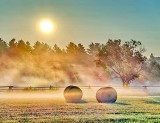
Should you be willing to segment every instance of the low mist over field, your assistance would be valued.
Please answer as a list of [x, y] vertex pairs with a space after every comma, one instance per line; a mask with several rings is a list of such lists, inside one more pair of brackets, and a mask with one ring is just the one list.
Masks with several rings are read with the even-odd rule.
[[[48, 89], [44, 89], [26, 90], [0, 90], [0, 99], [8, 99], [6, 98], [15, 99], [41, 99], [45, 98], [60, 99], [64, 101], [65, 101], [64, 94], [64, 89], [66, 88], [60, 88], [49, 90], [49, 87]], [[125, 96], [133, 97], [136, 96], [140, 97], [149, 96], [159, 96], [160, 94], [160, 87], [128, 87], [127, 89], [122, 87], [112, 86], [116, 91], [118, 96], [118, 98]], [[90, 87], [90, 86], [83, 87], [79, 86], [83, 93], [82, 100], [82, 101], [89, 102], [90, 99], [92, 99], [96, 100], [96, 94], [99, 89], [104, 86], [94, 87]], [[104, 87], [109, 87], [109, 85], [107, 85]]]
[[[59, 86], [71, 84], [85, 85], [104, 84], [108, 81], [110, 77], [108, 75], [103, 69], [99, 68], [97, 68], [93, 62], [87, 63], [82, 64], [68, 63], [68, 58], [54, 59], [54, 58], [49, 59], [37, 58], [32, 58], [34, 57], [28, 59], [30, 60], [26, 62], [24, 58], [24, 60], [17, 58], [19, 59], [13, 59], [15, 60], [8, 58], [6, 59], [4, 64], [6, 68], [1, 68], [0, 77], [0, 84], [1, 86], [5, 85], [28, 86], [47, 86], [52, 85]], [[38, 59], [37, 63], [34, 59]], [[61, 60], [62, 61], [57, 61], [57, 60]]]

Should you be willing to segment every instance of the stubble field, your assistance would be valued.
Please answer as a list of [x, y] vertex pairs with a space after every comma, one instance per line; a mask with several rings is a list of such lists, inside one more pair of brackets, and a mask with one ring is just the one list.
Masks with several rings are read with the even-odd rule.
[[15, 123], [19, 122], [24, 123], [31, 122], [35, 123], [58, 122], [74, 122], [72, 123], [81, 122], [98, 122], [102, 123], [107, 122], [115, 122], [120, 123], [118, 122], [127, 123], [133, 122], [137, 123], [148, 122], [152, 122], [156, 123], [160, 122], [160, 97], [156, 96], [119, 96], [117, 102], [113, 104], [105, 104], [97, 103], [96, 99], [93, 98], [84, 100], [80, 103], [72, 104], [74, 103], [66, 103], [64, 99], [62, 98], [55, 97], [55, 98], [23, 98], [0, 98], [0, 122], [3, 123]]

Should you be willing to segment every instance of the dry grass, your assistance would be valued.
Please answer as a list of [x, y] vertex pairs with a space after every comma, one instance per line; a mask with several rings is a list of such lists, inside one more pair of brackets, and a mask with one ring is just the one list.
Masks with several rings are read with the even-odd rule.
[[48, 122], [82, 122], [121, 122], [125, 123], [136, 122], [142, 123], [140, 122], [160, 122], [160, 97], [133, 97], [130, 96], [126, 97], [118, 97], [117, 103], [113, 104], [104, 104], [96, 103], [98, 102], [94, 99], [87, 99], [81, 103], [77, 104], [65, 103], [64, 99], [60, 98], [54, 98], [26, 99], [0, 99], [0, 122], [8, 123], [27, 122], [36, 122], [34, 123], [41, 122], [41, 123]]

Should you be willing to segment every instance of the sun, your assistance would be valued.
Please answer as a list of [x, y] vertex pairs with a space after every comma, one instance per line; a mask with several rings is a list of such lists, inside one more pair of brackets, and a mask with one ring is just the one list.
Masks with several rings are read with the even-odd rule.
[[40, 23], [40, 30], [45, 33], [49, 33], [53, 31], [54, 26], [52, 21], [50, 20], [42, 20]]

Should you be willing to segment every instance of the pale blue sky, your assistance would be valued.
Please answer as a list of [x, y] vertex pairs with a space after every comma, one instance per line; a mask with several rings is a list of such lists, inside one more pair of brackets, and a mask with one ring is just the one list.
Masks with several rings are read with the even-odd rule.
[[[113, 39], [117, 39], [128, 40], [133, 39], [141, 41], [147, 50], [146, 54], [149, 55], [152, 51], [156, 56], [160, 56], [160, 0], [0, 0], [0, 37], [7, 41], [13, 38], [20, 39], [24, 39], [25, 41], [29, 41], [33, 43], [38, 40], [49, 43], [51, 45], [56, 43], [60, 46], [64, 47], [71, 41], [75, 43], [81, 43], [86, 46], [92, 42], [96, 42], [105, 43], [109, 38]], [[56, 27], [55, 31], [51, 34], [46, 35], [39, 31], [40, 30], [36, 27], [37, 23], [43, 18], [49, 18], [56, 23]]]

